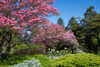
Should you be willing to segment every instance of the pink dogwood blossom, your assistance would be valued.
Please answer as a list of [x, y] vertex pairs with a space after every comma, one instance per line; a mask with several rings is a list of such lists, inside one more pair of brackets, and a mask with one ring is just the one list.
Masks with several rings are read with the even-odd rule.
[[[48, 24], [43, 27], [40, 27], [39, 25], [38, 32], [34, 35], [36, 36], [31, 39], [32, 44], [40, 44], [44, 43], [46, 45], [53, 45], [61, 42], [66, 44], [67, 45], [71, 45], [75, 47], [77, 47], [79, 45], [77, 40], [76, 39], [76, 38], [73, 33], [73, 31], [72, 33], [70, 29], [68, 32], [65, 32], [65, 31], [62, 26], [52, 23], [50, 24]], [[42, 31], [43, 31], [43, 32], [42, 33]]]
[[[14, 45], [11, 45], [12, 41], [11, 43], [12, 39], [12, 35], [16, 35], [15, 38], [21, 34], [21, 35], [25, 35], [23, 33], [24, 29], [29, 28], [31, 28], [29, 29], [33, 32], [38, 29], [36, 27], [42, 24], [45, 25], [48, 23], [48, 19], [45, 17], [48, 16], [50, 15], [48, 14], [52, 15], [50, 14], [54, 15], [58, 15], [60, 14], [58, 10], [51, 5], [55, 2], [52, 0], [0, 0], [0, 35], [2, 43], [1, 41], [0, 44], [0, 55], [4, 56], [5, 55], [7, 56], [9, 53], [11, 48], [13, 47], [17, 44], [16, 41]], [[8, 42], [7, 43], [7, 48], [6, 52], [3, 51], [2, 48], [3, 50], [4, 41]], [[41, 34], [44, 35], [44, 32]], [[37, 39], [40, 41], [42, 40]], [[38, 36], [37, 36], [38, 38], [40, 37]]]

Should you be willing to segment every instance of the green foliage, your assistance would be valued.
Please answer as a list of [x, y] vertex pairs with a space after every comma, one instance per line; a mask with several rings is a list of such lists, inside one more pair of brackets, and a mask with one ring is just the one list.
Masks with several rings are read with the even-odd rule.
[[14, 53], [14, 55], [23, 55], [32, 54], [30, 55], [37, 54], [44, 54], [42, 46], [44, 45], [30, 45], [30, 47], [28, 49], [26, 44], [26, 46], [23, 45], [22, 49], [21, 46], [19, 50], [18, 48]]
[[46, 58], [51, 59], [56, 59], [60, 57], [65, 55], [70, 54], [69, 52], [65, 50], [63, 50], [57, 51], [59, 50], [56, 51], [53, 49], [52, 48], [50, 52], [49, 50], [49, 56]]
[[41, 62], [40, 64], [39, 60], [35, 60], [34, 58], [31, 60], [26, 60], [22, 63], [16, 64], [18, 65], [14, 65], [11, 67], [42, 67]]
[[87, 48], [88, 48], [88, 52], [92, 52], [93, 51], [96, 55], [98, 52], [100, 47], [97, 45], [99, 45], [98, 42], [98, 35], [100, 31], [99, 27], [100, 29], [100, 14], [99, 14], [94, 10], [94, 6], [89, 6], [91, 7], [87, 8], [86, 13], [85, 12], [84, 17], [81, 21], [81, 25], [84, 38], [83, 38], [85, 42], [84, 46]]
[[0, 59], [0, 67], [5, 67], [15, 65], [21, 63], [26, 60], [31, 60], [33, 58], [37, 59], [35, 60], [39, 60], [39, 61], [43, 67], [50, 67], [49, 59], [48, 59], [43, 55], [26, 55], [14, 56], [14, 55], [10, 57], [9, 58], [4, 60], [2, 59]]
[[74, 17], [70, 17], [72, 18], [70, 19], [66, 28], [66, 30], [70, 30], [71, 28], [72, 31], [77, 30], [75, 29], [79, 27], [79, 25], [75, 18]]
[[66, 55], [66, 52], [58, 51], [51, 52], [53, 51], [51, 51], [50, 55], [51, 57], [55, 56], [59, 56]]
[[15, 55], [12, 56], [7, 59], [1, 59], [0, 61], [0, 65], [9, 66], [14, 65], [20, 63], [21, 63], [25, 60], [30, 60], [34, 57], [31, 55], [26, 55], [14, 56]]
[[50, 67], [50, 65], [49, 58], [48, 60], [45, 56], [41, 55], [34, 55], [34, 57], [36, 60], [40, 60], [39, 61], [42, 65], [44, 67]]
[[27, 48], [27, 45], [25, 44], [22, 44], [18, 45], [14, 46], [16, 47], [11, 48], [10, 54], [14, 54], [15, 52], [21, 49], [23, 49]]
[[95, 55], [93, 54], [85, 53], [81, 53], [79, 54], [75, 54], [62, 56], [62, 57], [58, 59], [50, 60], [51, 64], [51, 67], [100, 67], [100, 56]]
[[100, 41], [100, 32], [98, 36], [98, 37]]
[[58, 56], [62, 56], [70, 53], [70, 52], [64, 49], [59, 51], [54, 49], [51, 49], [51, 51], [49, 51], [49, 54], [51, 57], [56, 56], [57, 57]]
[[76, 49], [75, 52], [76, 53], [86, 53], [84, 51], [80, 49]]
[[74, 35], [78, 38], [76, 38], [79, 42], [82, 41], [82, 37], [83, 39], [82, 35], [83, 36], [80, 28], [81, 28], [78, 22], [75, 17], [71, 17], [71, 19], [69, 21], [67, 27], [66, 25], [66, 30], [72, 30], [73, 33], [74, 31]]
[[[18, 51], [18, 50], [27, 48], [27, 45], [26, 44], [22, 44], [18, 45], [18, 43], [15, 47], [11, 48], [10, 53], [11, 54], [13, 54]], [[3, 46], [3, 50], [5, 51], [6, 50], [6, 46]]]
[[97, 45], [98, 41], [98, 39], [96, 38], [92, 38], [91, 40], [94, 45]]

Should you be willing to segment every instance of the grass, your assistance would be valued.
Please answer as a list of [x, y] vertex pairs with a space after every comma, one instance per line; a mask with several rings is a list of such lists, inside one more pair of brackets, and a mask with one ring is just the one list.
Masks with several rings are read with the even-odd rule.
[[44, 55], [34, 55], [34, 58], [37, 60], [38, 59], [42, 65], [44, 67], [50, 67], [50, 63], [48, 58], [47, 60], [46, 56], [45, 58]]

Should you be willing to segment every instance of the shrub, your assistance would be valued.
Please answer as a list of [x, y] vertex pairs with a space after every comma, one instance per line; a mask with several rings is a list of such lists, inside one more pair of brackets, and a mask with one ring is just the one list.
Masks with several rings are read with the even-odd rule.
[[34, 58], [31, 60], [26, 60], [22, 63], [20, 63], [16, 65], [12, 66], [13, 67], [42, 67], [41, 63], [37, 60], [34, 59]]
[[84, 51], [80, 49], [76, 49], [75, 52], [76, 53], [86, 53]]
[[1, 67], [6, 66], [10, 66], [21, 63], [25, 60], [30, 60], [34, 57], [31, 55], [26, 55], [14, 56], [13, 55], [7, 59], [0, 59], [0, 66], [3, 66]]
[[22, 43], [23, 44], [17, 45], [13, 48], [11, 48], [10, 54], [13, 54], [18, 51], [18, 50], [27, 48], [27, 45]]
[[50, 67], [49, 59], [48, 59], [43, 55], [21, 55], [17, 56], [12, 56], [7, 59], [3, 59], [1, 60], [0, 58], [0, 67], [7, 67], [21, 63], [25, 61], [26, 60], [32, 60], [30, 59], [35, 58], [36, 60], [40, 60], [39, 61], [43, 67]]
[[15, 55], [25, 55], [30, 54], [28, 55], [39, 54], [44, 54], [43, 50], [44, 50], [41, 45], [30, 45], [30, 48], [26, 48], [28, 47], [17, 50], [16, 51], [14, 54]]
[[54, 50], [56, 49], [51, 49], [51, 51], [49, 51], [49, 54], [52, 58], [52, 60], [54, 56], [57, 57], [62, 56], [70, 53], [66, 53], [68, 52], [66, 50], [56, 51]]
[[93, 54], [85, 53], [81, 53], [79, 54], [75, 54], [62, 56], [61, 58], [57, 59], [50, 60], [51, 63], [51, 67], [100, 67], [100, 56], [95, 55]]

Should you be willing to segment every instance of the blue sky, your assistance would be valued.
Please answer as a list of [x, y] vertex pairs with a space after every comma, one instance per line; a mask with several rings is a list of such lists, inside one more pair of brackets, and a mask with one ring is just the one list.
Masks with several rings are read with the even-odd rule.
[[66, 26], [70, 18], [73, 16], [76, 18], [78, 17], [83, 18], [84, 17], [84, 13], [85, 13], [87, 8], [91, 5], [92, 6], [94, 6], [94, 8], [99, 14], [100, 12], [100, 0], [55, 0], [56, 2], [52, 5], [55, 7], [60, 11], [60, 15], [59, 16], [55, 16], [49, 17], [49, 20], [53, 22], [53, 23], [57, 23], [58, 18], [60, 17], [64, 20], [65, 26]]

